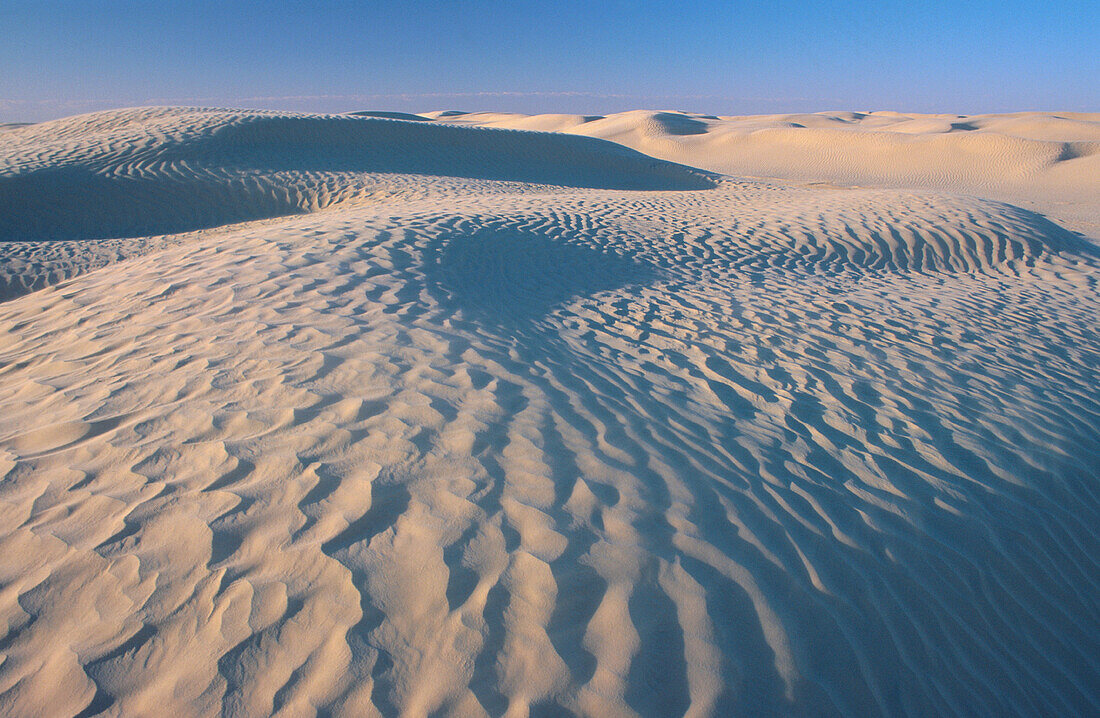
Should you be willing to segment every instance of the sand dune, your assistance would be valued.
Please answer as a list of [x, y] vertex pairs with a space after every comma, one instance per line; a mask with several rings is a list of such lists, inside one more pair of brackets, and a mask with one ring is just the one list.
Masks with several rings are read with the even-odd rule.
[[[0, 164], [0, 205], [21, 209], [0, 215], [0, 238], [21, 240], [124, 237], [177, 232], [318, 209], [337, 202], [395, 191], [403, 182], [376, 175], [422, 175], [617, 189], [696, 189], [714, 186], [707, 173], [653, 159], [611, 142], [554, 134], [526, 135], [515, 132], [460, 129], [441, 124], [416, 123], [361, 116], [308, 116], [154, 108], [97, 113], [14, 130], [3, 135], [5, 155]], [[426, 181], [404, 179], [423, 193]]]
[[731, 175], [855, 185], [946, 190], [1008, 201], [1062, 219], [1090, 236], [1100, 238], [1100, 114], [1074, 113], [1022, 113], [1002, 115], [915, 115], [892, 112], [830, 112], [811, 114], [721, 117], [678, 112], [633, 111], [605, 117], [476, 113], [446, 116], [428, 112], [423, 116], [451, 124], [538, 129], [609, 139], [653, 156]]
[[[1100, 490], [1100, 295], [1097, 245], [1026, 208], [941, 189], [846, 188], [737, 179], [661, 162], [595, 139], [391, 119], [169, 109], [100, 113], [0, 134], [5, 261], [20, 292], [54, 283], [0, 304], [0, 715], [849, 715], [1086, 715], [1100, 710]], [[708, 137], [719, 120], [650, 112], [657, 136], [672, 144]], [[848, 121], [890, 124], [899, 138], [923, 130], [913, 119], [852, 115]], [[572, 130], [643, 117], [556, 119]], [[553, 125], [548, 119], [496, 118], [503, 124]]]

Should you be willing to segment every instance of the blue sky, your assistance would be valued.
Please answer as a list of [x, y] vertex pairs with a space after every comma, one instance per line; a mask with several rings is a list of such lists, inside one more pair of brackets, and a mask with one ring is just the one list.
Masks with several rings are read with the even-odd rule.
[[772, 113], [836, 109], [971, 113], [1038, 109], [1100, 112], [1100, 2], [893, 1], [835, 3], [601, 0], [542, 2], [467, 0], [460, 2], [359, 2], [325, 1], [212, 2], [0, 0], [0, 121], [34, 121], [113, 107], [153, 104], [192, 104], [320, 111], [445, 109], [601, 113], [640, 108], [675, 109], [718, 114]]

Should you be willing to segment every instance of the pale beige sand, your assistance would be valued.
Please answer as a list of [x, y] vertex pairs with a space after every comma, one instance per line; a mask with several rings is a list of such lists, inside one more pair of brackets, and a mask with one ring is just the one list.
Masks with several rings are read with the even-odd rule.
[[1100, 710], [1100, 493], [1096, 484], [1100, 453], [1100, 256], [1092, 243], [1023, 208], [943, 191], [814, 187], [716, 177], [588, 138], [440, 125], [436, 122], [194, 110], [130, 110], [63, 120], [0, 134], [3, 251], [28, 263], [23, 285], [60, 262], [74, 279], [0, 303], [0, 707], [3, 715], [833, 715], [1083, 715]]
[[634, 111], [604, 117], [572, 115], [522, 115], [498, 113], [427, 113], [423, 116], [447, 123], [571, 133], [612, 140], [656, 157], [732, 175], [773, 178], [864, 186], [938, 189], [1007, 201], [1049, 215], [1092, 238], [1100, 238], [1100, 113], [1024, 113], [993, 115], [921, 115], [890, 112], [829, 112], [806, 114], [722, 117], [679, 112]]

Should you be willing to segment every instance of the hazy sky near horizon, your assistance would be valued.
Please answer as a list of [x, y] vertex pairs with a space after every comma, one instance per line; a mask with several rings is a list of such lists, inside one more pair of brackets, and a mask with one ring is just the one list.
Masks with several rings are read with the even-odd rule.
[[371, 109], [414, 111], [450, 109], [538, 112], [603, 113], [639, 108], [674, 109], [716, 114], [750, 114], [838, 109], [973, 113], [1030, 110], [1100, 111], [1100, 3], [1094, 1], [898, 1], [828, 3], [699, 1], [643, 2], [620, 0], [373, 2], [302, 0], [298, 2], [1, 0], [0, 15], [0, 122], [36, 121], [107, 108], [154, 104], [254, 107], [331, 112]]

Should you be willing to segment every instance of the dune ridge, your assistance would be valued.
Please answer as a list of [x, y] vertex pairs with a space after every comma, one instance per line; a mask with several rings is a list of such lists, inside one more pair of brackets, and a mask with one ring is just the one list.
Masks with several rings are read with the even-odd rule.
[[0, 137], [0, 206], [20, 209], [0, 213], [0, 240], [96, 239], [173, 233], [320, 209], [346, 200], [431, 188], [430, 178], [458, 178], [616, 189], [683, 190], [714, 186], [708, 173], [650, 158], [610, 142], [545, 133], [533, 136], [521, 132], [464, 128], [363, 116], [309, 115], [174, 108], [138, 108], [75, 117], [9, 131]]
[[[558, 183], [395, 171], [407, 165], [317, 169], [345, 136], [354, 144], [379, 123], [436, 130], [429, 122], [305, 117], [192, 110], [84, 117], [36, 129], [0, 162], [24, 174], [57, 166], [139, 167], [143, 183], [202, 193], [198, 160], [144, 161], [150, 157], [197, 157], [218, 178], [258, 158], [265, 192], [318, 175], [336, 198], [322, 209], [169, 236], [0, 242], [30, 273], [60, 266], [64, 280], [0, 303], [0, 714], [425, 716], [1084, 715], [1100, 710], [1100, 495], [1096, 483], [1100, 454], [1100, 259], [1094, 243], [1023, 207], [930, 189], [843, 188], [719, 177], [621, 154], [602, 177], [655, 183], [647, 189], [592, 187], [585, 162], [605, 156], [606, 144], [583, 145], [571, 165], [542, 134], [456, 128], [417, 137], [413, 152], [446, 158], [454, 146], [503, 141], [501, 167], [538, 153]], [[73, 229], [97, 208], [71, 199], [61, 213]], [[173, 211], [136, 196], [142, 213]], [[220, 189], [211, 201], [253, 202]], [[216, 205], [210, 218], [240, 217]]]

